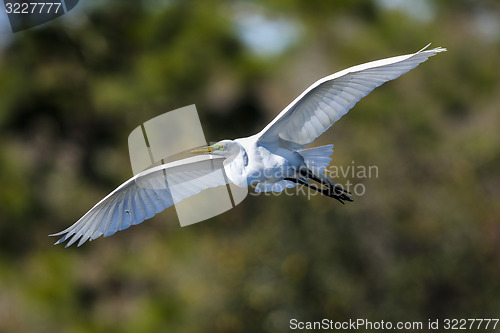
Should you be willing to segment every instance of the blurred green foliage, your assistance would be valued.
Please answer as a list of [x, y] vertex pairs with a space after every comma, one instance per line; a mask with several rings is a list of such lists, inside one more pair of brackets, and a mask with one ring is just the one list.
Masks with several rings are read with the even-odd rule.
[[[79, 5], [72, 14], [35, 29], [17, 33], [0, 53], [0, 332], [287, 332], [290, 318], [306, 321], [366, 318], [373, 321], [424, 321], [436, 318], [498, 318], [500, 306], [500, 112], [500, 32], [494, 31], [500, 18], [498, 1], [426, 0], [430, 12], [420, 17], [411, 4], [406, 9], [384, 5], [391, 1], [360, 0], [352, 1], [122, 1], [114, 0]], [[345, 207], [326, 197], [250, 196], [233, 210], [206, 222], [180, 229], [173, 208], [138, 226], [78, 248], [55, 247], [47, 236], [73, 223], [96, 202], [131, 175], [126, 136], [138, 125], [155, 116], [189, 104], [197, 104], [208, 141], [246, 136], [258, 131], [313, 81], [343, 68], [380, 58], [415, 52], [429, 42], [449, 49], [397, 80], [378, 88], [318, 140], [317, 144], [336, 143], [333, 163], [340, 166], [377, 165], [379, 178], [361, 180], [367, 192]], [[299, 32], [282, 53], [262, 55], [249, 47], [241, 37], [239, 20], [253, 15], [288, 20]]]

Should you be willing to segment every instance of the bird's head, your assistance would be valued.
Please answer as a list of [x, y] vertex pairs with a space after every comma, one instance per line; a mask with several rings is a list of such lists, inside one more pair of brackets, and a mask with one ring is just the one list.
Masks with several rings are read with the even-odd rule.
[[232, 140], [222, 140], [212, 145], [204, 147], [200, 149], [192, 150], [191, 153], [198, 154], [210, 154], [215, 155], [222, 156], [227, 158], [234, 157], [240, 153], [240, 145], [236, 142]]

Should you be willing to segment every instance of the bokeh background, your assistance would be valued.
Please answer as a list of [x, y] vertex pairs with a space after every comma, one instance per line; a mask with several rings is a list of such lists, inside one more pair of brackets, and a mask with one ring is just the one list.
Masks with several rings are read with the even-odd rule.
[[[448, 318], [500, 318], [500, 3], [495, 0], [458, 0], [242, 1], [109, 1], [83, 1], [67, 15], [40, 27], [13, 34], [3, 18], [0, 48], [0, 332], [288, 332], [290, 319], [312, 321], [327, 318], [338, 321], [361, 318], [377, 321], [423, 321]], [[377, 165], [379, 178], [356, 180], [364, 185], [367, 193], [344, 206], [327, 197], [283, 196], [249, 196], [242, 204], [220, 216], [187, 228], [180, 228], [173, 207], [142, 224], [78, 248], [55, 246], [47, 235], [69, 226], [106, 194], [132, 175], [126, 138], [133, 128], [161, 113], [196, 103], [208, 141], [240, 137], [256, 133], [314, 80], [355, 64], [416, 51], [430, 42], [448, 49], [400, 78], [376, 89], [314, 144], [335, 143], [333, 162], [337, 166]]]

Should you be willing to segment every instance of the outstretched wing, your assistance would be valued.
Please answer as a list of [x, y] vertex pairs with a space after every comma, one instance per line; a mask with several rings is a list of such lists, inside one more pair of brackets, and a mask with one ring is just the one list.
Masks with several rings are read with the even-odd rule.
[[384, 59], [363, 64], [346, 69], [319, 80], [312, 85], [291, 103], [269, 124], [257, 135], [261, 143], [278, 143], [281, 147], [291, 149], [300, 149], [311, 142], [330, 127], [345, 114], [361, 99], [377, 87], [386, 82], [392, 80], [409, 71], [439, 52], [447, 50], [443, 48], [436, 48], [429, 50], [425, 50], [430, 44], [417, 53]]
[[109, 236], [132, 225], [138, 224], [180, 201], [200, 192], [205, 189], [225, 185], [228, 179], [223, 173], [222, 158], [215, 158], [205, 155], [161, 165], [144, 171], [129, 179], [99, 202], [74, 224], [68, 228], [51, 236], [64, 236], [55, 243], [58, 244], [68, 240], [67, 247], [79, 240], [78, 247], [88, 240], [94, 240], [102, 235]]

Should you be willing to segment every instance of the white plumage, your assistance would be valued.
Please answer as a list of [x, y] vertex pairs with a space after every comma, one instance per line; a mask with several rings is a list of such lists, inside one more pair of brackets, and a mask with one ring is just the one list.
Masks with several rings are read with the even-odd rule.
[[299, 149], [310, 143], [349, 111], [360, 99], [385, 82], [395, 79], [405, 73], [414, 68], [438, 52], [447, 51], [443, 47], [425, 51], [425, 48], [414, 54], [399, 56], [375, 61], [351, 67], [326, 77], [317, 81], [307, 89], [292, 102], [270, 123], [258, 134], [261, 141], [272, 142], [278, 137], [280, 141], [280, 145], [289, 149]]
[[[140, 223], [180, 201], [209, 188], [224, 185], [229, 181], [238, 186], [246, 186], [256, 183], [255, 192], [281, 191], [288, 187], [303, 185], [341, 201], [352, 201], [348, 195], [324, 175], [324, 169], [328, 166], [334, 145], [306, 149], [302, 149], [325, 131], [350, 110], [360, 99], [385, 82], [392, 80], [414, 68], [432, 56], [447, 49], [441, 48], [426, 50], [428, 46], [416, 53], [379, 60], [352, 67], [318, 80], [293, 101], [270, 123], [261, 132], [249, 137], [234, 140], [223, 140], [211, 146], [193, 152], [211, 154], [208, 158], [202, 155], [158, 166], [142, 172], [125, 182], [99, 202], [74, 224], [68, 228], [51, 236], [63, 236], [55, 244], [68, 240], [67, 247], [79, 240], [78, 246], [89, 240], [111, 235], [132, 225]], [[213, 170], [224, 170], [228, 180]], [[312, 185], [309, 180], [317, 181], [322, 187]], [[213, 167], [218, 164], [219, 169]]]

